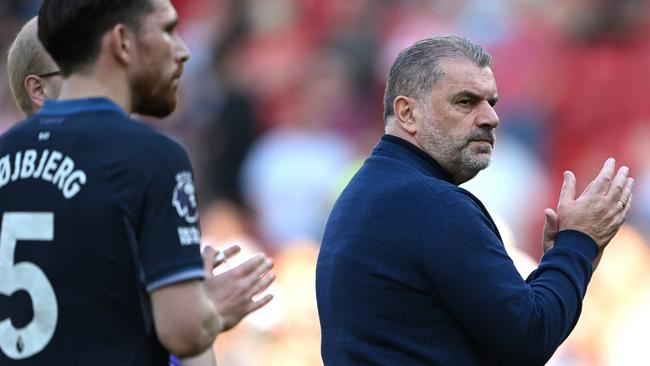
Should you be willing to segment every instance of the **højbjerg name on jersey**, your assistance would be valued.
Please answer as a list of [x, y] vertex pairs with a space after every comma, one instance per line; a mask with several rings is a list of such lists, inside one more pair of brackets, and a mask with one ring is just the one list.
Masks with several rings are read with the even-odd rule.
[[[199, 212], [198, 214], [196, 195], [191, 172], [187, 171], [182, 171], [175, 175], [176, 185], [174, 189], [172, 200], [172, 205], [176, 210], [179, 216], [184, 219], [188, 224], [195, 224], [198, 220]], [[194, 225], [177, 228], [180, 242], [184, 245], [200, 244], [200, 230]]]
[[12, 154], [7, 154], [0, 158], [0, 188], [19, 179], [25, 179], [29, 178], [40, 179], [51, 183], [57, 187], [62, 193], [65, 198], [69, 199], [75, 196], [86, 182], [87, 178], [85, 172], [80, 169], [75, 169], [75, 163], [73, 159], [56, 150], [51, 151], [47, 149], [40, 151], [33, 149], [29, 149], [24, 151], [18, 151]]

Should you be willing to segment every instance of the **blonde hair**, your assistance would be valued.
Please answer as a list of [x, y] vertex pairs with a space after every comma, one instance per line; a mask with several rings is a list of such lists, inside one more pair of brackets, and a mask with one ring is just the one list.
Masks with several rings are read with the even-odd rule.
[[52, 68], [56, 68], [56, 64], [44, 48], [38, 38], [37, 31], [37, 17], [34, 17], [26, 23], [18, 33], [8, 52], [7, 61], [7, 69], [10, 87], [13, 96], [18, 106], [25, 114], [30, 115], [35, 112], [32, 103], [31, 99], [26, 89], [25, 82], [26, 77], [30, 75], [38, 75], [53, 71]]

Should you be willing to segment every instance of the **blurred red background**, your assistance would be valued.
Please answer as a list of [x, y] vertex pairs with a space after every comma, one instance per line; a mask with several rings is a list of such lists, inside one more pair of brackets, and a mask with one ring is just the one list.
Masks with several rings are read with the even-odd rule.
[[[246, 320], [240, 327], [220, 337], [215, 346], [221, 366], [258, 365], [321, 365], [314, 285], [315, 261], [325, 220], [337, 195], [383, 132], [382, 97], [388, 67], [399, 51], [417, 39], [450, 33], [464, 36], [484, 46], [494, 56], [494, 69], [501, 99], [497, 107], [500, 119], [493, 165], [465, 186], [479, 197], [497, 219], [512, 251], [516, 251], [524, 273], [540, 258], [544, 207], [555, 207], [564, 169], [576, 172], [580, 190], [591, 180], [604, 160], [611, 156], [630, 167], [636, 182], [633, 209], [627, 223], [609, 248], [591, 283], [578, 327], [548, 364], [555, 365], [650, 365], [645, 348], [650, 335], [650, 158], [650, 8], [645, 0], [255, 0], [174, 0], [181, 19], [181, 34], [193, 53], [182, 82], [179, 109], [165, 121], [144, 119], [182, 143], [189, 151], [195, 167], [203, 214], [202, 225], [206, 243], [219, 246], [238, 241], [250, 251], [263, 250], [275, 257], [278, 280], [269, 290], [277, 295], [271, 305]], [[4, 54], [20, 26], [37, 12], [40, 0], [3, 0], [0, 4], [0, 48]], [[0, 132], [22, 118], [9, 93], [6, 73], [0, 73]]]

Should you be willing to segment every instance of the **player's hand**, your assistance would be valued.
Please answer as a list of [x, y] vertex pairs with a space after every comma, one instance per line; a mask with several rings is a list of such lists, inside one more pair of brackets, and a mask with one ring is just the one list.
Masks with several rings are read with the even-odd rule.
[[212, 247], [208, 245], [203, 249], [202, 254], [204, 265], [204, 269], [206, 273], [206, 278], [212, 277], [212, 273], [215, 268], [224, 263], [229, 259], [239, 253], [241, 249], [238, 245], [234, 245], [224, 250], [217, 250]]
[[591, 237], [596, 243], [601, 251], [606, 247], [622, 225], [631, 206], [632, 200], [632, 188], [634, 181], [629, 175], [629, 168], [623, 165], [614, 176], [616, 162], [611, 157], [605, 163], [599, 175], [593, 180], [579, 197], [575, 198], [576, 179], [572, 172], [568, 171], [564, 173], [564, 181], [560, 195], [557, 211], [559, 231], [570, 229], [580, 231]]
[[[214, 303], [223, 320], [223, 330], [229, 330], [241, 321], [247, 315], [259, 309], [272, 300], [273, 296], [268, 294], [256, 301], [252, 298], [266, 290], [275, 279], [275, 275], [270, 272], [273, 264], [270, 258], [260, 253], [252, 257], [238, 266], [215, 276], [209, 275], [205, 285], [209, 296]], [[213, 259], [217, 252], [212, 248], [208, 246], [204, 251], [204, 260], [212, 254]], [[217, 265], [211, 265], [211, 269]], [[230, 253], [225, 253], [226, 257]]]

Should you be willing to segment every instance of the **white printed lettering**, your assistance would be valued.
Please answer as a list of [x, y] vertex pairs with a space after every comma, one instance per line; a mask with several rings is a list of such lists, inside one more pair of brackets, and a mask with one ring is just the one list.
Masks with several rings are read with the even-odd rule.
[[74, 167], [74, 162], [70, 158], [66, 156], [61, 163], [58, 168], [58, 169], [54, 175], [52, 182], [53, 184], [58, 185], [58, 189], [63, 189], [62, 188], [68, 175], [73, 171]]
[[[16, 151], [14, 157], [8, 154], [0, 158], [0, 189], [11, 181], [15, 181], [19, 179], [26, 179], [31, 177], [50, 182], [58, 188], [66, 199], [70, 199], [80, 192], [82, 186], [86, 183], [87, 179], [86, 173], [80, 169], [75, 170], [75, 163], [73, 159], [57, 151], [50, 151], [46, 149], [41, 152], [33, 149], [22, 151]], [[189, 233], [190, 237], [187, 241], [191, 241], [191, 237], [192, 233]], [[13, 172], [12, 169], [12, 159], [14, 163]], [[36, 166], [37, 159], [40, 163]]]
[[22, 167], [20, 174], [20, 178], [22, 179], [30, 177], [33, 173], [35, 169], [35, 163], [37, 156], [37, 152], [32, 149], [25, 151], [23, 160]]
[[179, 238], [181, 245], [191, 245], [200, 244], [201, 237], [200, 236], [200, 230], [196, 227], [178, 227], [177, 230]]
[[33, 177], [35, 178], [39, 178], [42, 172], [46, 161], [49, 154], [49, 150], [45, 149], [41, 157], [38, 168], [36, 170]]
[[10, 163], [10, 159], [9, 155], [4, 155], [0, 160], [0, 187], [4, 186], [5, 185], [9, 182], [9, 179], [11, 174]]
[[65, 198], [69, 199], [75, 196], [81, 189], [81, 185], [85, 184], [87, 180], [86, 175], [82, 170], [76, 170], [68, 177], [64, 184], [63, 189], [63, 194]]
[[53, 177], [51, 173], [57, 168], [59, 160], [62, 158], [62, 154], [55, 150], [53, 151], [52, 151], [48, 160], [42, 173], [42, 179], [51, 182]]
[[21, 152], [17, 152], [15, 156], [14, 165], [14, 169], [11, 179], [12, 182], [18, 179], [18, 178], [20, 171], [21, 156], [22, 156]]

